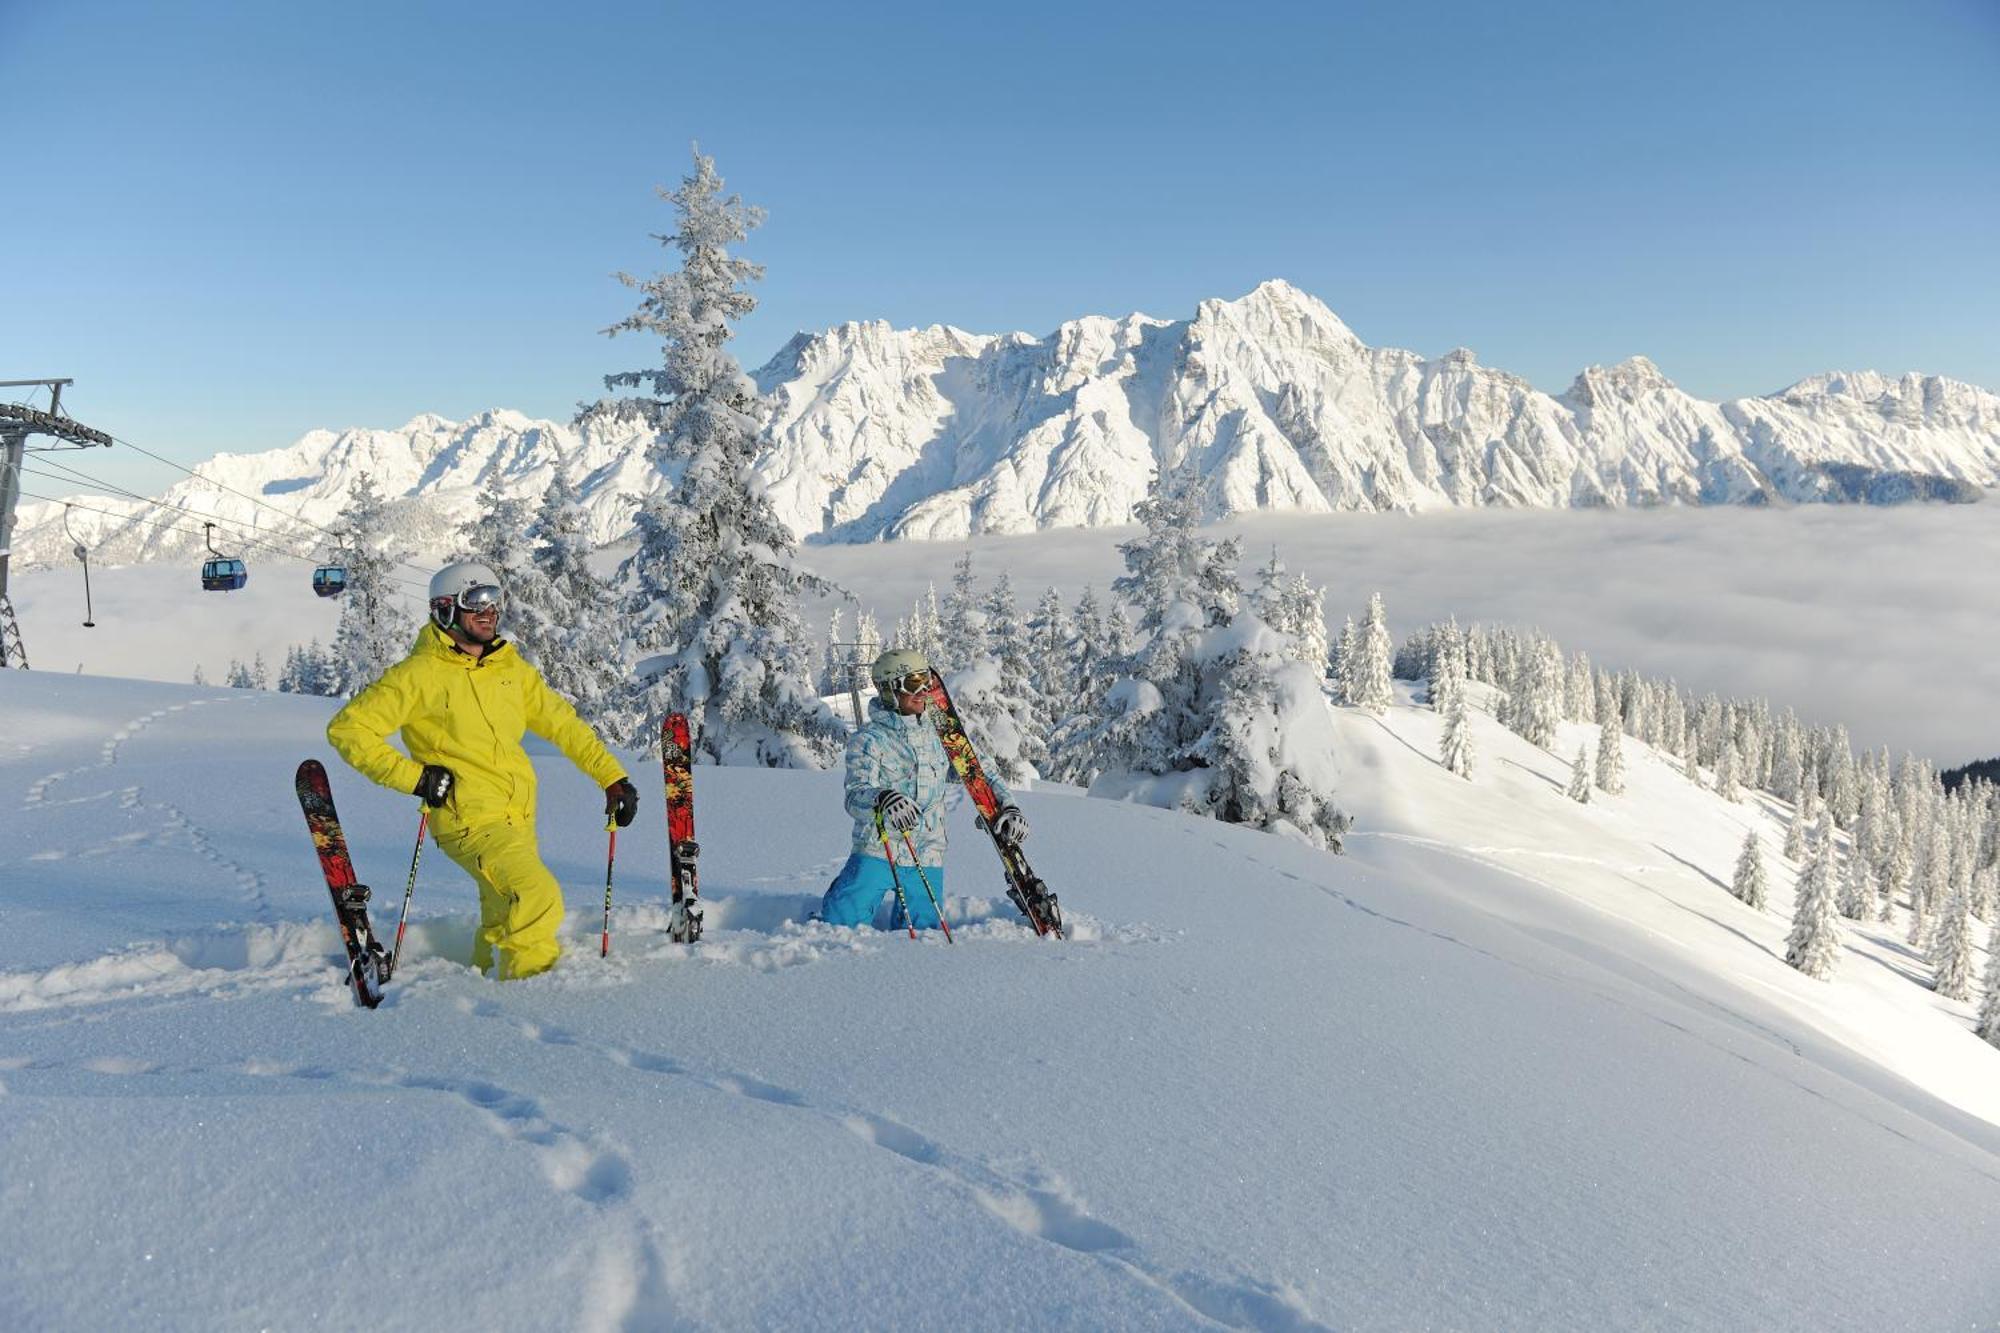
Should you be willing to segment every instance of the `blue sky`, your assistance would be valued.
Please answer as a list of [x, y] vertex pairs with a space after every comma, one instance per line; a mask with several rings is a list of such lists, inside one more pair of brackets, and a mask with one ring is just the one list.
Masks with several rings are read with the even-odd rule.
[[[1821, 369], [1925, 370], [2000, 388], [2000, 12], [1996, 0], [1495, 4], [842, 6], [629, 4], [269, 4], [0, 0], [0, 146], [15, 185], [0, 213], [0, 378], [69, 374], [78, 417], [185, 463], [215, 451], [276, 447], [317, 426], [396, 425], [423, 410], [459, 417], [493, 405], [563, 417], [611, 371], [653, 361], [652, 347], [599, 334], [632, 306], [610, 273], [671, 265], [650, 235], [670, 221], [652, 187], [678, 181], [697, 138], [734, 189], [770, 213], [743, 253], [769, 268], [735, 348], [754, 367], [796, 331], [862, 318], [1039, 333], [1083, 313], [1189, 316], [1196, 302], [1281, 276], [1323, 298], [1367, 341], [1438, 353], [1459, 344], [1556, 392], [1584, 365], [1645, 353], [1688, 390], [1715, 398], [1770, 391]], [[172, 479], [156, 465], [95, 454], [91, 471], [142, 488]]]

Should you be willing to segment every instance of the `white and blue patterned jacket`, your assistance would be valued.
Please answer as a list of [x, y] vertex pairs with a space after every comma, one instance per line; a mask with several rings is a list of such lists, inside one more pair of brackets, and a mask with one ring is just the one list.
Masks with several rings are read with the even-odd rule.
[[[882, 859], [885, 854], [874, 819], [874, 804], [881, 790], [895, 790], [914, 800], [922, 813], [921, 823], [909, 833], [922, 865], [944, 866], [946, 849], [945, 802], [947, 784], [959, 781], [928, 717], [900, 715], [877, 698], [869, 701], [870, 720], [850, 737], [846, 746], [845, 808], [855, 821], [853, 852]], [[1014, 803], [1010, 791], [988, 770], [987, 777], [1002, 807]], [[901, 837], [890, 832], [899, 865], [908, 859]]]

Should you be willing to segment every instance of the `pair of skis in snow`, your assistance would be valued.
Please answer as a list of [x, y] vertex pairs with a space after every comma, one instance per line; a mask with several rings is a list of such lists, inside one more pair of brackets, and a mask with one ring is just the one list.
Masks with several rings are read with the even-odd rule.
[[[399, 956], [429, 812], [421, 818], [402, 910], [392, 948], [384, 950], [366, 911], [372, 891], [357, 879], [333, 801], [326, 769], [316, 758], [301, 762], [295, 778], [296, 793], [331, 897], [348, 961], [348, 980], [357, 1004], [370, 1009], [379, 1006]], [[698, 895], [698, 845], [694, 838], [692, 775], [688, 720], [683, 714], [671, 713], [662, 722], [662, 761], [667, 810], [669, 865], [673, 893], [668, 937], [678, 942], [693, 943], [702, 935], [703, 915]], [[603, 951], [608, 953], [611, 885], [608, 860]]]

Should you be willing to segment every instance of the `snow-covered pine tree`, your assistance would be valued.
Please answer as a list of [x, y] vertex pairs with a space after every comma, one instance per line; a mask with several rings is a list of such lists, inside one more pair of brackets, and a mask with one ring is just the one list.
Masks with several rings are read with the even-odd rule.
[[1334, 798], [1333, 733], [1318, 673], [1295, 657], [1292, 641], [1246, 611], [1203, 635], [1199, 647], [1200, 711], [1208, 723], [1189, 751], [1194, 767], [1165, 776], [1164, 785], [1174, 789], [1172, 803], [1233, 823], [1288, 834], [1337, 853], [1350, 822]]
[[1524, 655], [1509, 708], [1508, 725], [1518, 734], [1536, 746], [1546, 749], [1555, 743], [1557, 723], [1562, 709], [1562, 666], [1560, 650], [1553, 641], [1544, 638], [1531, 645]]
[[1935, 916], [1949, 887], [1950, 863], [1950, 836], [1940, 809], [1928, 815], [1928, 836], [1920, 846], [1923, 853], [1910, 883], [1911, 919], [1905, 941], [1911, 945], [1929, 951]]
[[1977, 1036], [1990, 1044], [2000, 1048], [2000, 923], [1996, 923], [1988, 937], [1988, 961], [1983, 981], [1984, 994], [1976, 1025]]
[[1860, 837], [1856, 835], [1851, 842], [1849, 853], [1844, 859], [1837, 897], [1837, 906], [1841, 915], [1851, 920], [1868, 921], [1874, 916], [1875, 896], [1869, 858], [1865, 853]]
[[1782, 853], [1785, 858], [1794, 862], [1802, 861], [1806, 853], [1812, 817], [1811, 798], [1807, 791], [1802, 787], [1799, 800], [1793, 811]]
[[1609, 795], [1620, 795], [1624, 790], [1624, 763], [1622, 755], [1622, 724], [1615, 711], [1601, 721], [1596, 760], [1596, 785]]
[[816, 684], [822, 696], [833, 694], [845, 688], [848, 655], [851, 650], [845, 634], [845, 606], [837, 604], [830, 613], [827, 638], [820, 672]]
[[762, 211], [723, 191], [713, 160], [695, 149], [693, 171], [674, 192], [660, 191], [676, 212], [675, 232], [658, 239], [680, 252], [681, 269], [643, 279], [620, 273], [620, 281], [642, 293], [638, 311], [606, 332], [655, 334], [663, 345], [662, 365], [606, 375], [606, 388], [646, 387], [651, 394], [622, 402], [643, 415], [655, 432], [647, 458], [665, 473], [679, 469], [678, 484], [643, 501], [637, 516], [639, 548], [619, 570], [630, 599], [637, 653], [654, 655], [654, 668], [633, 690], [631, 709], [641, 719], [630, 734], [636, 744], [651, 738], [668, 710], [688, 713], [698, 756], [716, 762], [821, 768], [838, 754], [846, 729], [814, 692], [799, 598], [804, 591], [825, 592], [827, 585], [794, 566], [794, 539], [753, 473], [764, 443], [764, 401], [726, 346], [735, 324], [755, 308], [745, 285], [761, 276], [762, 268], [729, 254], [762, 220]]
[[205, 687], [209, 684], [203, 666], [198, 663], [194, 668], [189, 683], [199, 687]]
[[1093, 794], [1136, 799], [1293, 834], [1336, 850], [1347, 821], [1334, 799], [1333, 732], [1318, 673], [1290, 657], [1291, 642], [1252, 614], [1238, 611], [1237, 543], [1199, 535], [1189, 487], [1167, 477], [1156, 477], [1152, 492], [1137, 511], [1147, 533], [1120, 546], [1128, 571], [1113, 588], [1140, 610], [1143, 642], [1119, 663], [1119, 678], [1106, 697], [1104, 722], [1090, 735], [1090, 752], [1101, 775], [1092, 784]]
[[1381, 593], [1371, 594], [1358, 637], [1358, 658], [1352, 680], [1354, 705], [1377, 714], [1385, 712], [1393, 701], [1391, 682], [1391, 661], [1393, 645], [1388, 628]]
[[1303, 574], [1295, 574], [1285, 586], [1285, 600], [1289, 613], [1290, 627], [1287, 631], [1294, 640], [1294, 656], [1313, 670], [1316, 676], [1324, 678], [1329, 665], [1330, 643], [1325, 613], [1325, 588], [1313, 583]]
[[254, 687], [249, 667], [238, 659], [232, 657], [225, 678], [225, 685], [230, 688], [243, 689], [250, 689]]
[[258, 650], [255, 654], [249, 675], [251, 687], [258, 690], [269, 690], [271, 683], [269, 668], [262, 651]]
[[1027, 624], [1029, 675], [1036, 706], [1036, 728], [1043, 738], [1051, 738], [1083, 691], [1075, 651], [1075, 631], [1058, 589], [1051, 585], [1045, 590]]
[[1590, 803], [1592, 784], [1589, 758], [1586, 746], [1580, 744], [1572, 766], [1572, 771], [1567, 790], [1568, 797], [1580, 804]]
[[630, 673], [625, 651], [625, 623], [611, 587], [591, 569], [589, 561], [595, 550], [588, 514], [560, 466], [543, 490], [521, 550], [511, 552], [499, 538], [491, 538], [501, 558], [513, 561], [503, 574], [510, 581], [507, 617], [549, 684], [595, 727], [612, 735], [630, 735], [641, 719], [631, 705]]
[[953, 669], [974, 663], [989, 655], [987, 621], [975, 589], [976, 579], [972, 571], [972, 556], [968, 549], [954, 564], [952, 587], [943, 604], [943, 618], [939, 633], [944, 645], [942, 660], [949, 663]]
[[1754, 829], [1746, 834], [1735, 870], [1731, 893], [1750, 907], [1761, 909], [1767, 904], [1767, 884], [1758, 837]]
[[346, 582], [332, 650], [331, 694], [352, 695], [370, 683], [406, 654], [417, 626], [396, 595], [395, 568], [407, 558], [403, 551], [386, 549], [393, 539], [391, 519], [369, 472], [358, 472], [335, 523], [341, 535], [334, 558], [346, 571]]
[[1967, 885], [1960, 881], [1952, 886], [1935, 925], [1930, 955], [1936, 993], [1948, 999], [1965, 1000], [1971, 998], [1971, 983], [1973, 967], [1971, 921]]
[[1726, 725], [1718, 743], [1715, 770], [1715, 791], [1722, 800], [1734, 803], [1741, 799], [1741, 790], [1737, 776], [1737, 746]]
[[1467, 779], [1471, 778], [1476, 757], [1469, 721], [1468, 693], [1463, 678], [1455, 679], [1444, 712], [1444, 727], [1440, 743], [1440, 757], [1448, 771]]
[[1285, 567], [1274, 544], [1271, 550], [1270, 561], [1256, 570], [1256, 583], [1250, 595], [1250, 603], [1256, 614], [1271, 628], [1281, 633], [1292, 633], [1289, 611], [1285, 596]]
[[528, 502], [492, 488], [482, 488], [475, 496], [478, 512], [458, 528], [459, 545], [449, 557], [451, 561], [478, 561], [487, 565], [500, 575], [512, 601], [515, 595], [518, 579], [529, 562], [528, 541], [534, 514]]
[[1333, 664], [1334, 695], [1336, 702], [1346, 706], [1353, 706], [1358, 694], [1356, 679], [1360, 655], [1360, 634], [1350, 615], [1345, 618], [1336, 646]]
[[1113, 590], [1140, 610], [1141, 645], [1117, 663], [1118, 680], [1107, 693], [1104, 716], [1079, 743], [1088, 746], [1082, 765], [1095, 771], [1155, 774], [1182, 771], [1193, 765], [1192, 747], [1208, 728], [1201, 697], [1201, 664], [1194, 656], [1205, 632], [1226, 623], [1235, 614], [1240, 594], [1234, 582], [1239, 543], [1199, 536], [1190, 486], [1183, 480], [1156, 473], [1150, 494], [1134, 510], [1147, 532], [1119, 546], [1128, 571], [1113, 582]]
[[329, 650], [315, 638], [306, 646], [293, 645], [288, 651], [285, 665], [280, 674], [277, 687], [281, 692], [321, 696], [337, 694], [334, 679], [335, 668]]
[[1830, 979], [1839, 958], [1840, 933], [1834, 902], [1834, 844], [1832, 819], [1829, 814], [1822, 819], [1807, 865], [1798, 878], [1792, 928], [1787, 941], [1786, 964], [1816, 979]]

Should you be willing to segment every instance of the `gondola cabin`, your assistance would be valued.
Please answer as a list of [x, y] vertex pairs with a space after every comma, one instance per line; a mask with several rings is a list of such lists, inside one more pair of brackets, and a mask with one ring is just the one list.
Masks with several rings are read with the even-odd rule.
[[204, 561], [201, 570], [201, 587], [207, 591], [231, 591], [243, 589], [247, 582], [247, 566], [243, 560], [231, 557], [216, 557]]
[[347, 584], [347, 573], [344, 567], [336, 565], [328, 565], [315, 568], [312, 577], [312, 587], [315, 594], [321, 597], [332, 597], [340, 595], [345, 589]]

